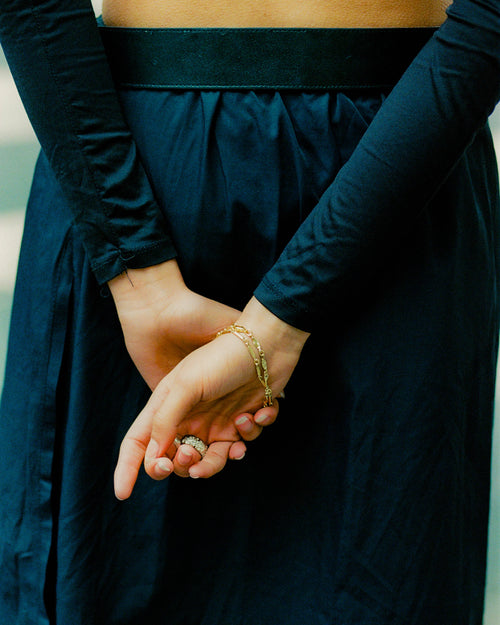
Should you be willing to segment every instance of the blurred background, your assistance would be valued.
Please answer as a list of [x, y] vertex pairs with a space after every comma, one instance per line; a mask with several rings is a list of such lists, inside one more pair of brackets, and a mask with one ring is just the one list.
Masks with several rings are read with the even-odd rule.
[[[0, 47], [0, 393], [2, 388], [9, 321], [17, 262], [22, 232], [25, 206], [29, 191], [32, 173], [38, 152], [38, 144], [23, 109]], [[493, 454], [490, 534], [488, 558], [488, 581], [484, 625], [500, 625], [500, 384], [498, 384], [496, 404], [497, 421], [495, 426]], [[490, 122], [498, 155], [500, 156], [500, 105], [491, 117]], [[99, 0], [94, 0], [94, 8], [99, 12]]]

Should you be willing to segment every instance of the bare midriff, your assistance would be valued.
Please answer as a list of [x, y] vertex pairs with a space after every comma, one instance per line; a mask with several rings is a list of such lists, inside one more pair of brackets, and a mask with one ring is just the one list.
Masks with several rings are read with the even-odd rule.
[[229, 28], [233, 27], [314, 28], [391, 28], [432, 27], [439, 26], [445, 19], [445, 10], [452, 0], [103, 0], [102, 14], [105, 24], [110, 26], [156, 28], [161, 27], [210, 27]]

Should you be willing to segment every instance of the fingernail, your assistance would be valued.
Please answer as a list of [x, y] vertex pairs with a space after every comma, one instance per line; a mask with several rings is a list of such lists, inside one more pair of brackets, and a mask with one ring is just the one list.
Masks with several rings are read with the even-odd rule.
[[189, 474], [192, 479], [199, 479], [200, 476], [192, 473], [193, 472], [189, 471]]
[[241, 460], [245, 457], [246, 453], [247, 452], [243, 452], [243, 454], [239, 456], [234, 458], [234, 460]]
[[158, 455], [158, 451], [159, 447], [157, 442], [155, 440], [151, 439], [146, 450], [145, 457], [148, 460], [155, 459]]
[[241, 430], [247, 432], [245, 431], [250, 431], [252, 428], [252, 424], [248, 417], [242, 416], [235, 421], [235, 425]]
[[269, 416], [264, 414], [265, 415], [259, 415], [256, 417], [255, 418], [255, 422], [260, 425], [265, 425], [269, 420]]
[[177, 454], [177, 459], [180, 465], [184, 466], [189, 465], [192, 461], [192, 457], [190, 453], [186, 453], [184, 450], [180, 449]]
[[165, 458], [160, 458], [157, 463], [156, 466], [156, 470], [157, 474], [164, 475], [168, 475], [171, 471], [171, 466], [167, 459]]

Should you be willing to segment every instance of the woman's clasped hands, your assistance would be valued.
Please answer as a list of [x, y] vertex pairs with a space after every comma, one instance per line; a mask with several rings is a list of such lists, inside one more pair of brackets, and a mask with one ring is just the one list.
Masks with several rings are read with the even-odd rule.
[[[193, 293], [185, 286], [175, 260], [144, 270], [134, 270], [111, 281], [110, 288], [116, 304], [128, 351], [138, 369], [153, 391], [149, 401], [133, 423], [122, 442], [115, 472], [115, 494], [120, 500], [130, 497], [142, 463], [150, 478], [161, 480], [174, 473], [182, 477], [208, 478], [222, 470], [229, 459], [240, 459], [246, 454], [246, 442], [256, 439], [264, 426], [272, 424], [278, 415], [278, 401], [274, 399], [272, 405], [263, 407], [265, 389], [257, 374], [255, 361], [247, 344], [230, 331], [217, 336], [222, 329], [236, 323], [253, 331], [264, 353], [269, 375], [269, 383], [275, 399], [283, 390], [295, 367], [308, 334], [289, 325], [279, 319], [253, 298], [241, 313], [231, 308]], [[203, 455], [192, 445], [179, 444], [179, 440], [188, 435], [194, 436], [206, 444]]]

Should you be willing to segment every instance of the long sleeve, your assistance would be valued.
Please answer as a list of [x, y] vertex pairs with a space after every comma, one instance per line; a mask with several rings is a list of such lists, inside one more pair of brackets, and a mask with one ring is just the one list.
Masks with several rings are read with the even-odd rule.
[[0, 0], [0, 41], [33, 128], [67, 199], [97, 279], [102, 284], [128, 267], [137, 268], [159, 263], [175, 256], [175, 251], [159, 208], [137, 154], [135, 145], [124, 121], [107, 62], [90, 0]]
[[256, 297], [269, 309], [284, 320], [301, 329], [310, 330], [335, 307], [341, 307], [346, 287], [356, 289], [358, 278], [372, 270], [377, 259], [399, 238], [409, 231], [417, 216], [433, 197], [479, 129], [483, 127], [500, 97], [500, 0], [456, 0], [449, 9], [447, 20], [412, 63], [384, 103], [351, 156], [255, 291]]

